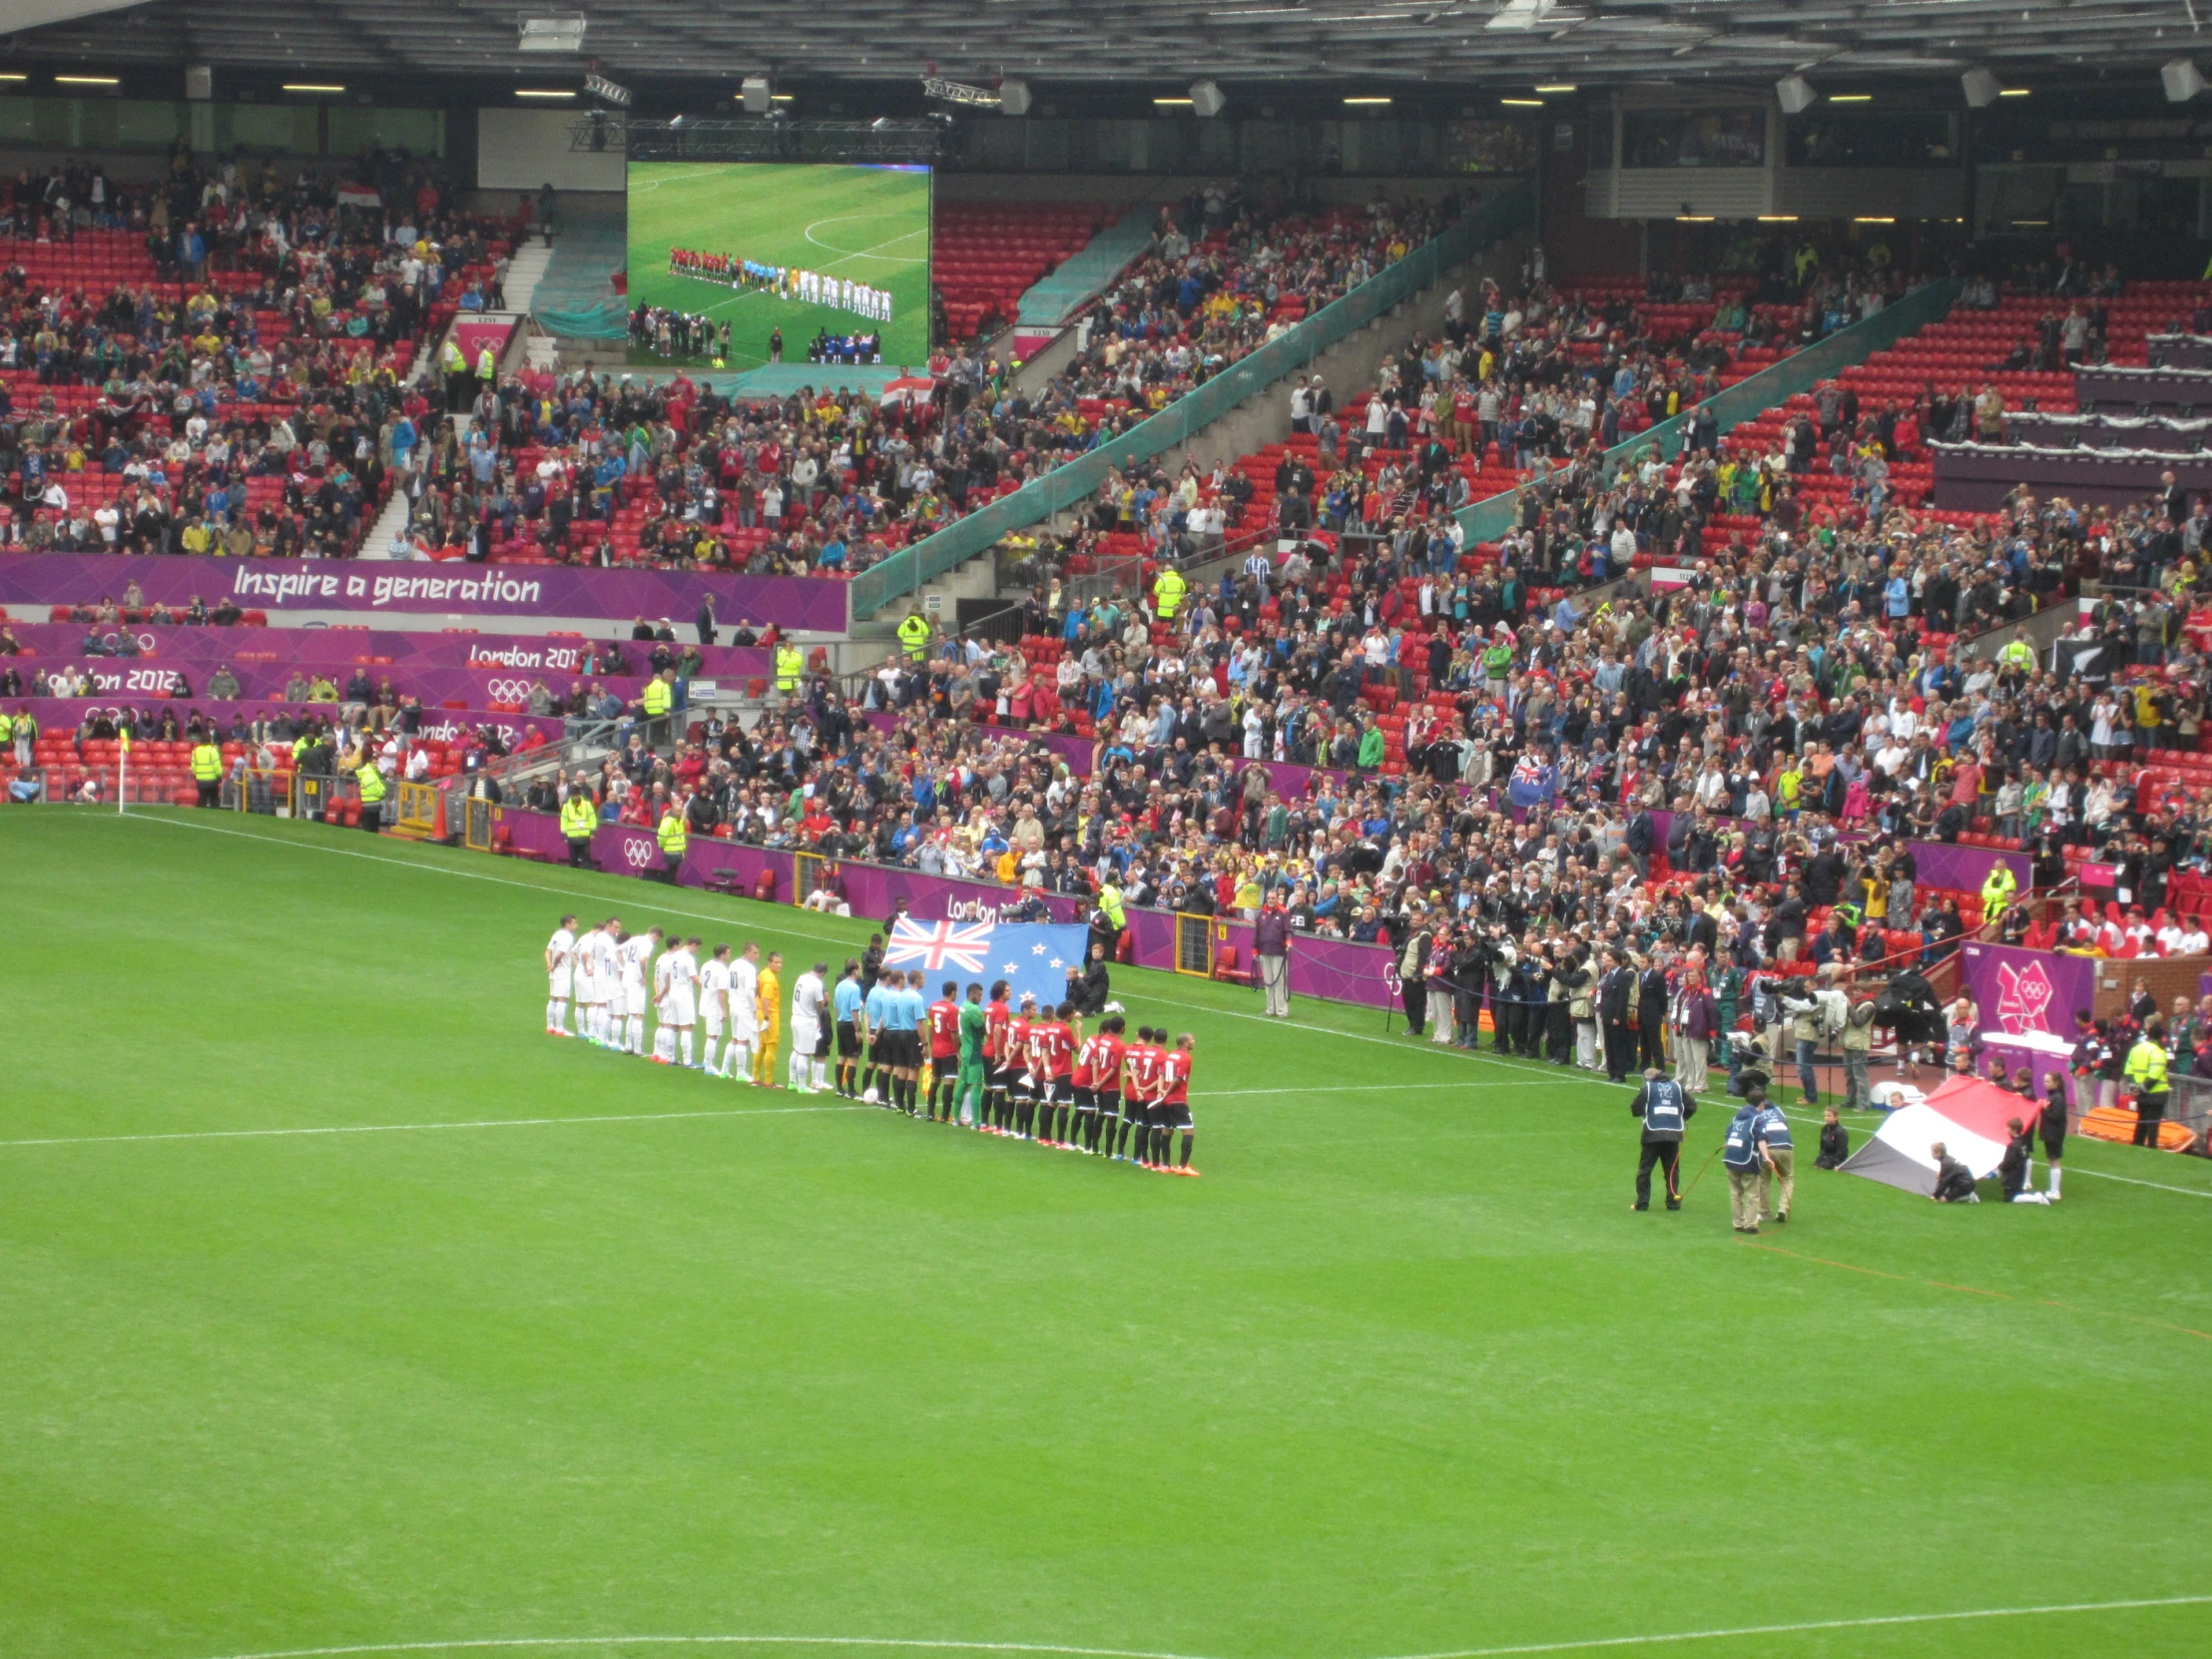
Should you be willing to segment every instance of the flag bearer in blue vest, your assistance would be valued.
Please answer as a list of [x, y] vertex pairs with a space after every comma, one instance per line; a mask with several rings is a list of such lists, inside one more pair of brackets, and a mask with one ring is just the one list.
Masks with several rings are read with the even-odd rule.
[[1648, 1068], [1629, 1109], [1642, 1121], [1641, 1152], [1636, 1178], [1634, 1212], [1648, 1211], [1653, 1165], [1661, 1167], [1665, 1185], [1665, 1208], [1671, 1212], [1681, 1209], [1679, 1170], [1681, 1148], [1688, 1119], [1694, 1115], [1697, 1106], [1678, 1082], [1663, 1075], [1657, 1068]]
[[1765, 1164], [1757, 1136], [1757, 1125], [1766, 1104], [1763, 1090], [1755, 1088], [1750, 1098], [1737, 1110], [1727, 1127], [1720, 1155], [1730, 1187], [1733, 1226], [1739, 1234], [1758, 1234], [1762, 1203], [1760, 1187]]

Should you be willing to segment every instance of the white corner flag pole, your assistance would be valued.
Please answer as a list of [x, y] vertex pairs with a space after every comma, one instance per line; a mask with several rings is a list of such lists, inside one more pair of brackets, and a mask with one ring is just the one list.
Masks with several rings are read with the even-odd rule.
[[130, 735], [127, 730], [120, 734], [117, 808], [119, 815], [125, 813], [128, 790], [127, 785], [128, 760], [131, 746]]

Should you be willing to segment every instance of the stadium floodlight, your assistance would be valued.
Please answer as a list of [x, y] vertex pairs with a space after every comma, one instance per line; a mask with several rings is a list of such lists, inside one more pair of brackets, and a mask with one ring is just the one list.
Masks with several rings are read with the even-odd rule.
[[1001, 82], [999, 90], [999, 107], [1002, 114], [1011, 117], [1027, 115], [1031, 105], [1031, 92], [1026, 82], [1018, 79], [1008, 79]]
[[1816, 103], [1817, 95], [1813, 86], [1800, 75], [1791, 75], [1777, 82], [1775, 89], [1777, 98], [1784, 113], [1794, 115], [1802, 113]]
[[751, 114], [766, 114], [771, 110], [774, 101], [772, 85], [765, 76], [749, 76], [744, 78], [741, 84], [740, 98], [746, 111]]
[[1200, 80], [1190, 87], [1190, 96], [1194, 113], [1201, 118], [1210, 118], [1218, 115], [1226, 105], [1226, 96], [1216, 82], [1209, 80]]
[[2166, 97], [2172, 103], [2188, 103], [2206, 88], [2206, 80], [2193, 62], [2187, 59], [2178, 59], [2165, 64], [2160, 71]]
[[1966, 104], [1973, 109], [1987, 108], [2000, 95], [2001, 87], [1996, 75], [1986, 69], [1977, 67], [1964, 72], [1960, 78]]
[[581, 14], [561, 14], [547, 17], [523, 17], [519, 23], [518, 51], [526, 52], [576, 52], [582, 49], [587, 27], [587, 18]]

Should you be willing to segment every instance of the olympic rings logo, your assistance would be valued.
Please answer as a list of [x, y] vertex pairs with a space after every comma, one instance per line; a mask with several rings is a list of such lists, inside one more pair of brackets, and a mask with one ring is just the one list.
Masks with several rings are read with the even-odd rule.
[[643, 868], [650, 863], [655, 850], [654, 842], [644, 837], [632, 835], [624, 838], [623, 857], [634, 868]]
[[528, 698], [533, 688], [532, 682], [515, 679], [494, 679], [486, 682], [485, 691], [489, 698], [500, 701], [522, 701]]

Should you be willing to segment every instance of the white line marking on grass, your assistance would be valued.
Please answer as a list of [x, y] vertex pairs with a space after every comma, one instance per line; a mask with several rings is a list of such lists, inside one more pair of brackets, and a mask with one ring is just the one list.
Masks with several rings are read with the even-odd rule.
[[884, 263], [919, 264], [926, 256], [916, 257], [882, 256], [875, 251], [928, 234], [926, 227], [910, 230], [860, 251], [846, 250], [823, 241], [814, 234], [818, 228], [860, 220], [908, 217], [902, 213], [885, 212], [832, 217], [815, 222], [806, 227], [803, 234], [806, 241], [829, 252], [847, 258], [872, 258]]
[[225, 1130], [183, 1131], [23, 1139], [0, 1141], [0, 1148], [9, 1148], [216, 1139], [266, 1138], [490, 1129], [563, 1125], [645, 1122], [685, 1119], [715, 1119], [867, 1110], [862, 1104], [827, 1105], [812, 1106], [710, 1109], [652, 1113], [381, 1124], [280, 1127]]
[[2202, 1605], [2212, 1602], [2212, 1594], [1865, 1617], [1553, 1642], [1494, 1646], [1397, 1657], [1401, 1659], [1505, 1659], [1509, 1656], [1589, 1651], [1747, 1637], [2095, 1612]]
[[[864, 1102], [800, 1106], [706, 1109], [665, 1112], [378, 1124], [301, 1126], [217, 1130], [154, 1132], [0, 1140], [0, 1149], [75, 1145], [444, 1131], [731, 1118], [875, 1110]], [[1388, 1086], [1381, 1089], [1359, 1085], [1219, 1091], [1208, 1092], [1207, 1099], [1333, 1092], [1394, 1093], [1454, 1088], [1459, 1084], [1438, 1083]]]
[[[775, 1635], [667, 1636], [669, 1635], [473, 1639], [350, 1644], [227, 1655], [223, 1659], [342, 1659], [356, 1655], [592, 1647], [711, 1646], [801, 1646], [1069, 1656], [1073, 1659], [1191, 1659], [1187, 1656], [1149, 1651], [1021, 1642]], [[1401, 1659], [1507, 1659], [1512, 1656], [1654, 1646], [1747, 1637], [2204, 1605], [2212, 1602], [2212, 1593], [2180, 1596], [1867, 1617], [1484, 1647], [1410, 1656]]]
[[334, 1659], [350, 1655], [526, 1648], [555, 1648], [600, 1646], [777, 1645], [897, 1649], [1074, 1656], [1078, 1659], [1194, 1659], [1190, 1656], [1146, 1651], [1018, 1642], [775, 1635], [716, 1635], [708, 1636], [618, 1636], [474, 1639], [343, 1645], [225, 1656], [229, 1659]]
[[2067, 1169], [2076, 1174], [2190, 1196], [2202, 1199], [2212, 1198], [2212, 1191], [2194, 1189], [2138, 1179], [2085, 1168], [2078, 1165], [2067, 1165]]
[[[1532, 1069], [1540, 1074], [1561, 1070], [1547, 1062], [1505, 1056], [1417, 1039], [1410, 1042], [1403, 1038], [1353, 1032], [1329, 1026], [1294, 1023], [1296, 1029], [1388, 1046], [1405, 1053], [1426, 1051], [1488, 1065], [1500, 1066], [1525, 1075]], [[1232, 1018], [1259, 1021], [1273, 1025], [1281, 1023], [1269, 1015], [1207, 1007], [1204, 1012]], [[1149, 1002], [1161, 1006], [1192, 1007], [1177, 999], [1140, 993], [1126, 993], [1124, 1000]], [[1605, 1087], [1601, 1073], [1584, 1073], [1577, 1067], [1575, 1076], [1552, 1078], [1555, 1083], [1583, 1082]]]

